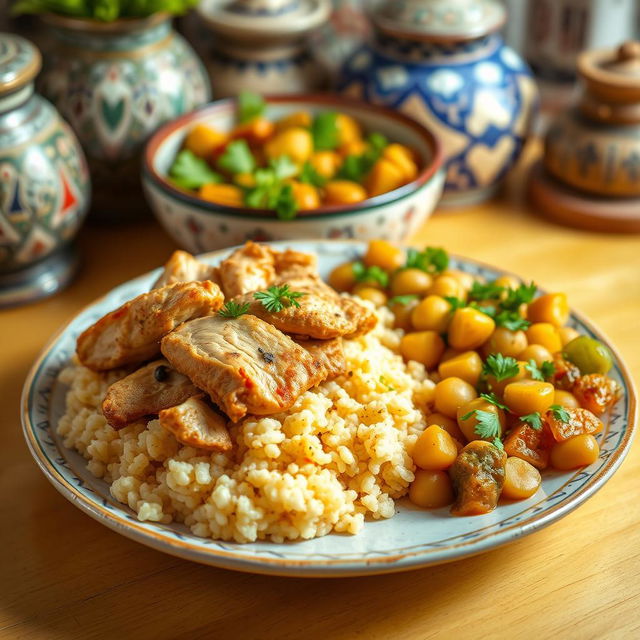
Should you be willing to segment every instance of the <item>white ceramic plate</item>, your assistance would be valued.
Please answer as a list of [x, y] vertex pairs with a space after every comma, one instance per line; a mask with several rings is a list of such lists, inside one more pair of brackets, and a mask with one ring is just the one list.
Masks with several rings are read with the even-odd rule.
[[[447, 509], [425, 511], [414, 507], [405, 499], [397, 503], [397, 514], [389, 520], [366, 522], [362, 532], [355, 536], [336, 534], [308, 541], [277, 544], [266, 542], [239, 544], [195, 537], [185, 526], [139, 522], [132, 511], [112, 498], [107, 484], [87, 472], [85, 461], [79, 454], [64, 447], [55, 432], [55, 427], [64, 410], [65, 389], [55, 378], [72, 356], [78, 334], [100, 317], [125, 301], [147, 290], [158, 274], [157, 270], [119, 286], [78, 314], [47, 346], [32, 368], [23, 390], [22, 413], [24, 433], [33, 457], [52, 484], [69, 500], [92, 517], [121, 534], [164, 552], [206, 564], [238, 570], [279, 575], [312, 576], [362, 575], [406, 570], [449, 561], [482, 552], [533, 532], [561, 518], [594, 494], [614, 473], [628, 452], [637, 418], [635, 393], [627, 369], [609, 341], [584, 318], [572, 312], [570, 323], [581, 332], [593, 336], [607, 344], [615, 355], [615, 365], [611, 374], [623, 387], [624, 395], [612, 411], [605, 428], [599, 437], [601, 457], [591, 466], [572, 472], [544, 472], [542, 488], [529, 500], [499, 506], [493, 513], [483, 516], [456, 518], [449, 516]], [[362, 254], [364, 247], [362, 243], [337, 241], [299, 241], [274, 245], [318, 254], [323, 277], [335, 266]], [[503, 274], [500, 270], [465, 259], [452, 258], [454, 267], [492, 279]], [[205, 261], [215, 264], [228, 254], [229, 250], [203, 255]]]

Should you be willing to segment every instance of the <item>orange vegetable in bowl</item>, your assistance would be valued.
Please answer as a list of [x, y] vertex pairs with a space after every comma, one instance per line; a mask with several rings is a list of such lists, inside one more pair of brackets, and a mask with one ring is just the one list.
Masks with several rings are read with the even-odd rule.
[[328, 150], [316, 151], [311, 155], [309, 161], [314, 169], [322, 178], [329, 179], [333, 178], [340, 166], [342, 161], [340, 157], [336, 152]]
[[541, 485], [542, 479], [539, 471], [532, 465], [528, 462], [518, 457], [508, 457], [505, 464], [505, 477], [501, 495], [505, 498], [513, 500], [520, 500], [528, 498], [535, 494]]
[[464, 350], [475, 349], [484, 343], [491, 335], [495, 328], [495, 323], [493, 319], [487, 315], [471, 307], [466, 307], [455, 310], [448, 329], [449, 344], [455, 349]]
[[400, 345], [400, 351], [406, 360], [414, 360], [421, 363], [428, 369], [433, 368], [437, 363], [444, 352], [445, 346], [441, 337], [435, 331], [423, 331], [421, 332], [408, 333], [403, 336]]
[[198, 194], [201, 198], [210, 202], [227, 206], [239, 207], [243, 206], [243, 191], [237, 186], [229, 184], [204, 184], [199, 190]]
[[214, 152], [214, 150], [224, 145], [227, 139], [227, 135], [205, 124], [196, 124], [189, 132], [186, 137], [183, 146], [201, 158], [209, 158]]
[[293, 127], [284, 130], [278, 133], [265, 144], [264, 149], [267, 158], [274, 159], [282, 156], [286, 156], [296, 163], [302, 164], [310, 158], [313, 152], [313, 140], [309, 131], [300, 127]]
[[326, 183], [324, 187], [324, 200], [326, 205], [343, 205], [354, 204], [362, 201], [367, 198], [367, 194], [363, 186], [356, 182], [345, 180], [334, 180]]
[[314, 209], [320, 206], [320, 199], [317, 188], [311, 184], [292, 181], [291, 184], [295, 201], [300, 210], [305, 210]]
[[384, 158], [380, 158], [375, 163], [366, 181], [366, 187], [370, 197], [374, 197], [393, 190], [401, 186], [406, 183], [402, 170], [394, 163]]
[[308, 128], [310, 127], [313, 119], [310, 113], [306, 111], [298, 111], [287, 115], [275, 122], [275, 130], [279, 132], [289, 128], [293, 128], [297, 127]]
[[527, 318], [534, 323], [549, 323], [557, 327], [563, 326], [567, 321], [569, 314], [569, 309], [566, 294], [562, 293], [550, 293], [539, 297], [528, 305]]
[[439, 426], [434, 424], [429, 426], [421, 433], [416, 442], [412, 453], [412, 457], [415, 464], [421, 468], [435, 471], [448, 469], [453, 463], [457, 456], [457, 448], [453, 438], [446, 430]]
[[452, 484], [448, 474], [443, 471], [433, 471], [418, 469], [415, 474], [415, 478], [410, 486], [408, 495], [411, 502], [417, 506], [427, 509], [440, 508], [448, 505], [452, 503], [454, 498]]
[[603, 423], [592, 413], [588, 410], [583, 408], [577, 408], [560, 410], [556, 409], [545, 412], [545, 421], [556, 442], [561, 442], [577, 435], [586, 434], [596, 434], [603, 430]]
[[343, 113], [338, 113], [335, 121], [338, 132], [339, 146], [345, 145], [362, 138], [362, 131], [358, 122], [352, 117]]
[[507, 385], [504, 389], [504, 402], [515, 415], [524, 416], [533, 413], [544, 413], [553, 403], [555, 389], [551, 383], [543, 382], [532, 380], [522, 380], [517, 382], [513, 382]]
[[586, 434], [581, 434], [558, 443], [551, 448], [550, 460], [553, 467], [560, 470], [569, 470], [585, 466], [591, 464], [597, 460], [599, 456], [599, 446], [596, 440], [592, 435]]
[[394, 271], [403, 265], [405, 261], [405, 254], [403, 250], [385, 240], [371, 240], [364, 256], [363, 261], [366, 266], [376, 266], [387, 271]]
[[418, 169], [411, 150], [403, 145], [396, 143], [391, 143], [382, 151], [382, 157], [391, 162], [401, 171], [405, 183], [412, 181], [417, 175]]

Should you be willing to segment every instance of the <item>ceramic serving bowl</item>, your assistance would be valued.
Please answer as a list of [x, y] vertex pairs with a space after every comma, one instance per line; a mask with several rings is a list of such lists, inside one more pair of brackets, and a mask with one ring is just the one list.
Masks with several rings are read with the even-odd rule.
[[418, 228], [432, 212], [441, 194], [444, 181], [443, 159], [439, 143], [431, 132], [410, 118], [391, 110], [336, 96], [319, 95], [275, 96], [266, 98], [268, 106], [267, 118], [277, 119], [296, 111], [305, 110], [314, 113], [330, 110], [343, 112], [355, 118], [365, 130], [380, 132], [390, 140], [410, 146], [420, 157], [420, 170], [416, 179], [400, 188], [353, 205], [345, 206], [327, 206], [300, 212], [295, 220], [279, 220], [274, 211], [226, 206], [205, 201], [174, 186], [167, 178], [168, 171], [188, 131], [197, 123], [204, 123], [223, 131], [230, 130], [235, 122], [235, 100], [220, 100], [180, 117], [158, 130], [148, 143], [144, 155], [142, 179], [147, 198], [158, 220], [179, 245], [192, 252], [201, 252], [241, 243], [248, 239], [259, 241], [307, 238], [357, 238], [363, 240], [381, 237], [398, 243]]

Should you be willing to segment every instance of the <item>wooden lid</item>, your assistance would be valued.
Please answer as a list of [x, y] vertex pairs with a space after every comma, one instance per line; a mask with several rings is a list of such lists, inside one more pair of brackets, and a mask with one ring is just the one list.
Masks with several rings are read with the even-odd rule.
[[640, 198], [607, 198], [584, 194], [561, 183], [547, 173], [539, 160], [531, 170], [528, 186], [528, 193], [537, 211], [545, 217], [559, 223], [578, 228], [607, 233], [640, 233]]
[[31, 82], [41, 69], [41, 56], [39, 51], [31, 42], [17, 35], [9, 33], [0, 33], [0, 96], [12, 92]]

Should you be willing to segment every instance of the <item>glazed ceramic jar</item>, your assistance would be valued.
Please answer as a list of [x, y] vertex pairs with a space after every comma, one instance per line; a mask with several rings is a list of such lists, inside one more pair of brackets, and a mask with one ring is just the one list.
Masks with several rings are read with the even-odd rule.
[[313, 54], [310, 44], [310, 35], [328, 21], [331, 9], [330, 0], [203, 0], [196, 10], [204, 26], [209, 30], [211, 43], [206, 59], [215, 97], [233, 96], [245, 89], [264, 94], [299, 93], [320, 89], [327, 85], [327, 71]]
[[0, 307], [15, 305], [54, 293], [69, 282], [77, 265], [77, 258], [70, 245], [87, 211], [90, 197], [90, 183], [85, 159], [76, 137], [51, 104], [35, 93], [33, 81], [40, 69], [41, 59], [39, 52], [30, 42], [14, 34], [0, 33]]
[[182, 37], [173, 31], [170, 15], [154, 14], [148, 18], [124, 19], [108, 22], [49, 15], [44, 17], [52, 36], [39, 86], [43, 94], [53, 102], [75, 130], [88, 157], [94, 186], [94, 203], [91, 216], [108, 222], [123, 220], [137, 216], [144, 207], [139, 182], [141, 150], [147, 138], [159, 125], [210, 100], [210, 85], [205, 69], [191, 48]]
[[490, 196], [519, 157], [530, 129], [537, 104], [537, 90], [529, 68], [515, 52], [506, 46], [497, 32], [505, 21], [505, 8], [496, 0], [385, 0], [371, 14], [376, 33], [373, 42], [353, 54], [343, 67], [338, 88], [347, 94], [400, 109], [432, 129], [443, 142], [448, 161], [444, 203], [458, 205], [481, 201]]

